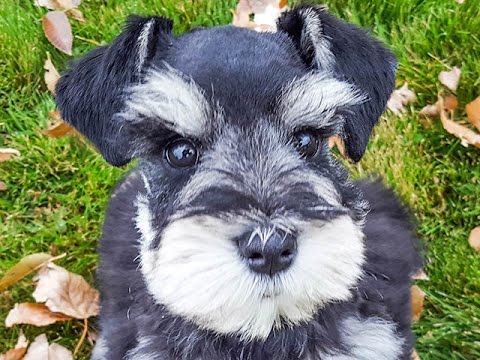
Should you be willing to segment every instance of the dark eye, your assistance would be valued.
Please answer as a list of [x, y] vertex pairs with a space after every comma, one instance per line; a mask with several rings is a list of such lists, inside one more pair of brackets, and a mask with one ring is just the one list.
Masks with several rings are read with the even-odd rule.
[[198, 152], [197, 147], [192, 141], [188, 139], [183, 138], [172, 141], [168, 144], [165, 149], [165, 155], [167, 160], [169, 164], [175, 167], [189, 167], [193, 166], [197, 163], [198, 159]]
[[306, 158], [314, 156], [317, 152], [319, 146], [317, 136], [312, 132], [307, 130], [303, 130], [298, 132], [294, 135], [294, 144], [297, 150], [302, 156]]

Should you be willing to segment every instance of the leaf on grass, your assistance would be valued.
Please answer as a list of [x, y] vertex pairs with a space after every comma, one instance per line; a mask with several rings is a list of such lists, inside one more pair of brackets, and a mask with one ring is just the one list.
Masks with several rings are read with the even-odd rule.
[[82, 12], [79, 10], [75, 8], [74, 8], [72, 9], [71, 9], [66, 12], [68, 16], [69, 16], [80, 22], [85, 22], [85, 18]]
[[[233, 14], [233, 20], [232, 24], [235, 26], [251, 28], [260, 31], [276, 31], [276, 21], [283, 11], [287, 10], [287, 1], [281, 0], [240, 0], [237, 5], [235, 12]], [[251, 15], [253, 15], [253, 20], [251, 20]]]
[[417, 271], [412, 277], [412, 280], [429, 280], [429, 278], [428, 276], [422, 268], [418, 270]]
[[14, 308], [9, 312], [5, 321], [6, 328], [18, 324], [27, 324], [37, 326], [47, 326], [59, 321], [64, 321], [71, 320], [72, 318], [63, 314], [52, 312], [46, 305], [39, 303], [22, 303], [18, 304], [15, 304]]
[[51, 53], [47, 52], [47, 58], [44, 65], [45, 72], [44, 77], [45, 82], [48, 89], [52, 94], [55, 94], [55, 88], [60, 76], [59, 72], [57, 70], [51, 60], [50, 54]]
[[405, 112], [404, 106], [411, 102], [412, 102], [416, 99], [415, 92], [408, 88], [408, 83], [406, 82], [401, 88], [394, 90], [387, 103], [388, 109], [392, 111], [395, 115], [400, 116]]
[[445, 111], [443, 99], [439, 96], [440, 119], [445, 130], [458, 138], [462, 141], [462, 145], [466, 146], [471, 145], [477, 148], [480, 148], [480, 134], [476, 133], [470, 129], [462, 125], [457, 123], [449, 118], [446, 111]]
[[345, 146], [343, 141], [340, 136], [336, 135], [335, 135], [328, 138], [328, 145], [331, 150], [333, 147], [337, 147], [337, 148], [342, 155], [343, 156], [345, 156], [346, 152], [345, 151]]
[[475, 251], [480, 252], [480, 226], [478, 226], [471, 231], [468, 241], [470, 245]]
[[43, 133], [43, 134], [53, 138], [57, 138], [62, 137], [67, 135], [72, 131], [72, 127], [70, 125], [63, 121], [59, 121], [59, 122], [54, 124], [45, 130], [40, 131]]
[[18, 150], [10, 148], [0, 148], [0, 162], [9, 160], [14, 157], [18, 157], [20, 156], [20, 152]]
[[479, 130], [480, 130], [480, 96], [468, 104], [466, 106], [466, 111], [469, 122], [473, 125]]
[[436, 117], [439, 115], [438, 102], [432, 105], [427, 105], [420, 110], [420, 114], [425, 115], [429, 117]]
[[38, 278], [38, 282], [35, 290], [33, 296], [37, 302], [44, 302], [49, 309], [54, 312], [59, 312], [77, 319], [84, 319], [98, 315], [99, 309], [99, 293], [88, 284], [80, 275], [69, 272], [65, 269], [52, 263], [48, 263], [39, 271]]
[[445, 97], [444, 102], [444, 106], [446, 110], [453, 111], [457, 109], [458, 105], [458, 101], [456, 97], [457, 96], [449, 95]]
[[43, 253], [36, 253], [23, 257], [18, 263], [8, 270], [0, 281], [0, 291], [2, 291], [20, 280], [31, 273], [39, 269], [44, 264], [52, 259], [51, 255]]
[[421, 316], [421, 314], [423, 310], [425, 294], [422, 289], [418, 286], [414, 284], [411, 288], [412, 313], [412, 319], [415, 321], [419, 320]]
[[49, 344], [47, 338], [45, 334], [41, 334], [36, 337], [34, 341], [30, 346], [23, 360], [73, 360], [72, 352], [62, 346], [55, 343]]
[[6, 182], [0, 181], [0, 191], [6, 191], [7, 189], [7, 185], [4, 183]]
[[413, 352], [411, 356], [411, 360], [420, 360], [420, 358], [417, 352], [415, 351], [417, 350], [413, 350]]
[[455, 67], [450, 71], [441, 71], [438, 78], [441, 83], [449, 89], [455, 92], [457, 90], [460, 78], [461, 72], [460, 68], [456, 67]]
[[51, 10], [67, 10], [75, 8], [79, 6], [81, 2], [80, 0], [35, 0], [35, 5], [42, 7], [45, 7]]
[[72, 31], [70, 24], [66, 15], [63, 11], [51, 11], [44, 15], [42, 19], [43, 30], [48, 40], [58, 49], [66, 54], [71, 55], [72, 51], [73, 38]]
[[14, 349], [12, 349], [3, 354], [0, 354], [0, 360], [22, 360], [27, 350], [28, 345], [28, 341], [22, 332], [20, 334]]

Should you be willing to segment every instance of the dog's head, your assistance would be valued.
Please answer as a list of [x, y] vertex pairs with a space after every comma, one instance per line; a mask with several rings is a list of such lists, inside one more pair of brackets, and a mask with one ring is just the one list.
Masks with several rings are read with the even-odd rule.
[[245, 339], [263, 339], [277, 328], [307, 322], [326, 304], [347, 299], [361, 274], [364, 257], [362, 222], [368, 206], [349, 180], [345, 171], [331, 156], [327, 143], [329, 136], [338, 135], [344, 140], [347, 155], [356, 162], [363, 155], [371, 131], [382, 111], [393, 88], [396, 62], [392, 54], [361, 30], [336, 19], [319, 7], [301, 7], [286, 13], [279, 21], [277, 33], [260, 33], [230, 26], [196, 30], [173, 38], [171, 21], [160, 17], [131, 18], [124, 32], [108, 46], [98, 48], [76, 63], [62, 76], [57, 87], [57, 100], [63, 117], [94, 143], [109, 163], [122, 166], [133, 158], [139, 158], [146, 191], [137, 198], [141, 269], [150, 293], [157, 302], [200, 327], [219, 333], [235, 334]]

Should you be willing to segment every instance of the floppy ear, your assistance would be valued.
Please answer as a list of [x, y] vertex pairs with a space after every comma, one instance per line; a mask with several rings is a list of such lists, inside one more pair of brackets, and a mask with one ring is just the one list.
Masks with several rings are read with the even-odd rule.
[[372, 130], [379, 117], [384, 110], [388, 99], [395, 86], [395, 75], [397, 64], [396, 57], [378, 41], [369, 36], [365, 31], [355, 26], [344, 22], [329, 14], [324, 7], [302, 6], [287, 12], [278, 20], [278, 30], [286, 32], [293, 41], [305, 63], [314, 70], [331, 72], [338, 79], [352, 83], [369, 97], [364, 102], [339, 111], [345, 120], [342, 136], [346, 146], [347, 155], [354, 161], [360, 160], [364, 153]]
[[122, 122], [121, 118], [115, 116], [123, 107], [125, 89], [141, 81], [147, 67], [154, 56], [159, 53], [165, 52], [172, 43], [172, 21], [161, 17], [144, 17], [132, 16], [128, 20], [124, 31], [108, 46], [97, 48], [83, 58], [73, 64], [61, 77], [56, 87], [56, 100], [64, 120], [72, 125], [95, 145], [107, 161], [113, 165], [118, 166], [126, 164], [131, 158], [133, 154], [132, 143], [135, 139], [131, 129]]

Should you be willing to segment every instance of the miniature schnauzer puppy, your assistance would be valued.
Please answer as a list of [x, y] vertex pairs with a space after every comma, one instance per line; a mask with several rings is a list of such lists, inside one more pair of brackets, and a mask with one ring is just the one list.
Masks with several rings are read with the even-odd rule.
[[172, 36], [172, 21], [162, 17], [131, 17], [123, 33], [107, 46], [99, 47], [71, 66], [61, 78], [56, 89], [58, 105], [64, 119], [90, 139], [109, 163], [118, 167], [138, 158], [138, 165], [113, 191], [99, 248], [101, 261], [98, 272], [102, 297], [99, 339], [93, 353], [93, 359], [160, 360], [382, 360], [409, 359], [414, 342], [411, 330], [410, 277], [421, 264], [409, 214], [391, 192], [378, 181], [351, 182], [346, 171], [329, 151], [327, 139], [335, 134], [343, 140], [347, 157], [357, 162], [363, 155], [370, 135], [394, 87], [396, 58], [365, 32], [330, 15], [323, 7], [301, 6], [287, 12], [278, 20], [278, 32], [268, 34], [230, 26], [195, 29], [180, 36]]

